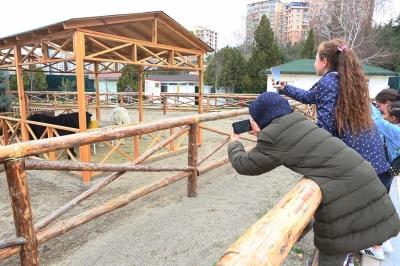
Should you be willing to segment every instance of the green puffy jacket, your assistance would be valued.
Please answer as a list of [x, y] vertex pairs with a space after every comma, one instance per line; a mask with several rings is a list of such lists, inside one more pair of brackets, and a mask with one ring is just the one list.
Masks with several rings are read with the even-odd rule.
[[380, 244], [399, 233], [400, 229], [400, 221], [389, 195], [377, 176], [373, 167], [356, 152], [339, 139], [333, 136], [325, 130], [320, 128], [299, 113], [291, 113], [274, 120], [259, 133], [256, 147], [247, 154], [241, 142], [235, 141], [229, 144], [228, 149], [229, 158], [232, 165], [239, 174], [248, 175], [260, 175], [282, 165], [309, 178], [318, 184], [322, 192], [322, 201], [314, 216], [314, 244], [322, 253], [330, 255], [349, 253]]

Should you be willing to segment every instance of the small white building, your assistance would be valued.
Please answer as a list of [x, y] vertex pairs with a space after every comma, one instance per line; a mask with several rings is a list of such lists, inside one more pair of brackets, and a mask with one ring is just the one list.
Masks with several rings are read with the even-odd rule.
[[[121, 73], [100, 73], [102, 74], [98, 74], [99, 86], [99, 93], [113, 92], [117, 92], [117, 84], [118, 80], [121, 75]], [[106, 97], [104, 95], [100, 95], [100, 100], [105, 100]], [[94, 74], [89, 76], [90, 80], [95, 78]]]
[[[149, 75], [145, 80], [156, 80], [161, 82], [161, 93], [165, 92], [172, 93], [198, 93], [199, 86], [198, 85], [199, 75], [159, 75]], [[179, 102], [182, 103], [191, 102], [187, 105], [194, 105], [194, 97], [180, 97]], [[167, 99], [167, 102], [172, 104], [175, 101], [172, 99]]]
[[[278, 66], [280, 70], [282, 80], [286, 81], [291, 85], [307, 90], [309, 90], [321, 77], [316, 75], [314, 65], [315, 59], [302, 59], [280, 65]], [[363, 70], [366, 76], [369, 87], [370, 97], [374, 98], [381, 90], [389, 87], [388, 82], [390, 77], [399, 75], [397, 73], [389, 70], [364, 64], [362, 64]], [[267, 91], [276, 91], [276, 89], [272, 88], [272, 84], [271, 79], [272, 77], [270, 69], [267, 69], [262, 72], [268, 76], [267, 85]]]

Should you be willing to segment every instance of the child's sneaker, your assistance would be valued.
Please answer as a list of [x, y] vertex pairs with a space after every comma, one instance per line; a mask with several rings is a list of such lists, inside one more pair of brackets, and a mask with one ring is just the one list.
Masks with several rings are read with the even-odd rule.
[[386, 240], [388, 241], [383, 242], [382, 246], [382, 250], [385, 252], [392, 252], [393, 250], [392, 244], [391, 244], [390, 240]]
[[347, 256], [345, 261], [344, 262], [343, 266], [354, 266], [353, 257], [353, 253], [349, 253]]
[[382, 249], [378, 250], [372, 247], [365, 249], [360, 251], [361, 254], [371, 257], [378, 260], [384, 260], [385, 258], [384, 254]]

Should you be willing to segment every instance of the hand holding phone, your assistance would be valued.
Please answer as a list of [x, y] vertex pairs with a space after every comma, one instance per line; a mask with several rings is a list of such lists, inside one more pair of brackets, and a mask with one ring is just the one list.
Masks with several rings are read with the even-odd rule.
[[276, 88], [280, 88], [282, 86], [279, 82], [281, 81], [281, 77], [279, 68], [277, 67], [271, 67], [271, 70], [272, 76], [274, 80], [274, 85]]
[[232, 126], [235, 134], [239, 134], [251, 131], [252, 129], [249, 118], [248, 120], [247, 118], [246, 120], [244, 120], [232, 123]]

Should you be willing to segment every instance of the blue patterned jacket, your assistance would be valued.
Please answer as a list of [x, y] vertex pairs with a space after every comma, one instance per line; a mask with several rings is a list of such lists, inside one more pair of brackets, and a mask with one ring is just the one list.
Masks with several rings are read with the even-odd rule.
[[387, 171], [390, 166], [385, 157], [382, 140], [379, 133], [376, 128], [372, 131], [363, 131], [354, 138], [348, 130], [340, 135], [339, 134], [335, 123], [334, 110], [338, 102], [339, 80], [338, 72], [330, 71], [323, 76], [309, 91], [297, 88], [287, 84], [281, 92], [295, 100], [305, 104], [316, 104], [317, 118], [316, 124], [329, 132], [334, 136], [339, 138], [351, 148], [358, 152], [361, 156], [373, 166], [377, 174], [380, 174]]

